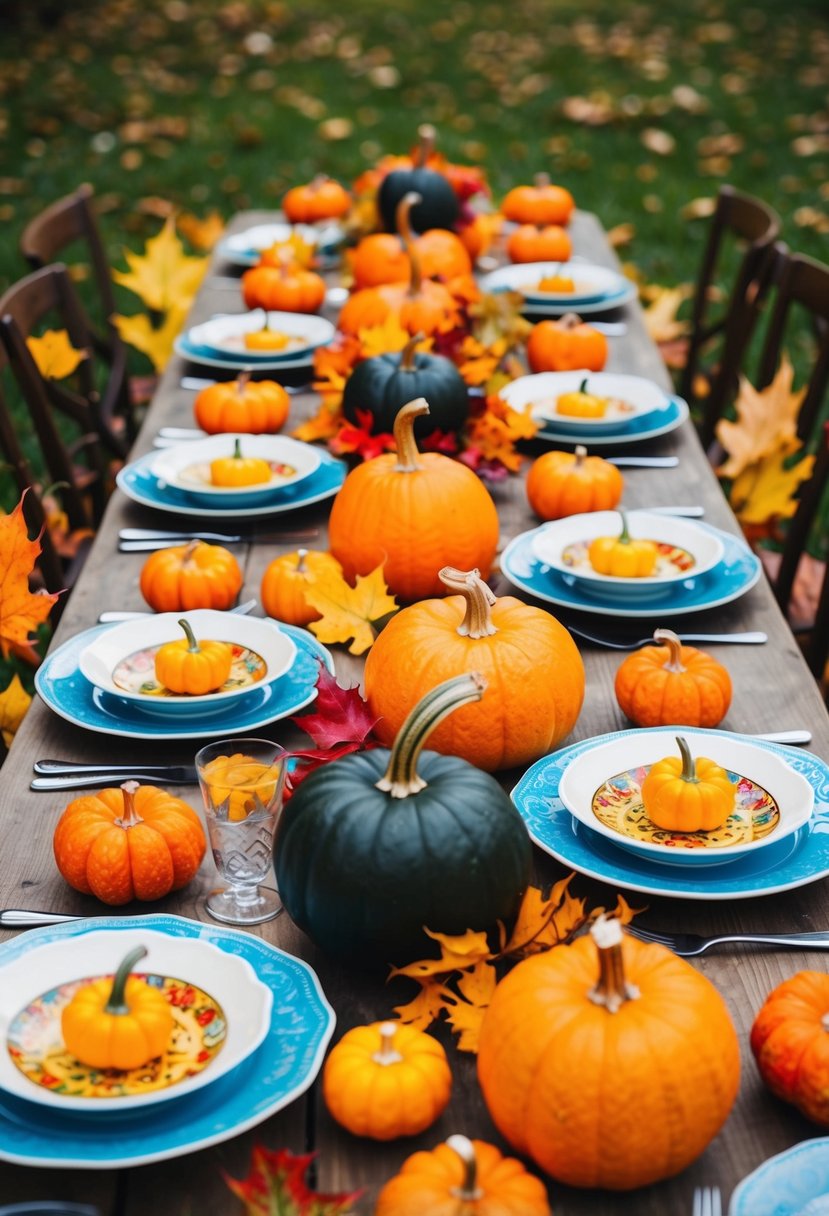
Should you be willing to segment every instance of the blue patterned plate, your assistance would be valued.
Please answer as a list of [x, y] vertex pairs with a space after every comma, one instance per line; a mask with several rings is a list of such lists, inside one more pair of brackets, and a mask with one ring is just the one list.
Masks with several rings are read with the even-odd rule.
[[508, 544], [501, 557], [501, 572], [516, 587], [539, 600], [559, 606], [600, 615], [639, 619], [651, 617], [669, 617], [707, 610], [730, 602], [748, 592], [760, 578], [762, 564], [745, 543], [732, 534], [703, 523], [695, 523], [696, 527], [712, 532], [722, 540], [724, 547], [723, 559], [711, 570], [688, 583], [683, 582], [652, 598], [642, 597], [632, 606], [598, 600], [568, 582], [565, 577], [537, 560], [533, 552], [533, 541], [546, 525], [519, 535]]
[[[792, 836], [724, 866], [695, 866], [692, 873], [674, 866], [645, 860], [618, 847], [574, 819], [558, 797], [560, 777], [571, 761], [585, 752], [610, 741], [635, 737], [637, 730], [616, 732], [585, 740], [543, 758], [529, 768], [510, 794], [536, 844], [563, 864], [583, 874], [627, 890], [698, 900], [729, 900], [771, 894], [809, 884], [829, 874], [829, 765], [814, 754], [731, 733], [698, 729], [695, 734], [727, 737], [770, 749], [811, 784], [816, 795], [812, 819]], [[652, 728], [650, 734], [660, 730], [666, 735], [665, 755], [672, 753], [676, 727]]]
[[112, 1169], [149, 1163], [189, 1154], [231, 1138], [256, 1125], [300, 1096], [317, 1076], [336, 1018], [322, 991], [317, 976], [308, 965], [249, 933], [160, 913], [126, 917], [97, 917], [29, 931], [0, 945], [0, 976], [4, 964], [39, 946], [104, 929], [133, 931], [141, 927], [174, 936], [203, 940], [250, 963], [258, 977], [274, 994], [270, 1025], [265, 1041], [241, 1066], [211, 1084], [208, 1098], [201, 1092], [143, 1110], [106, 1118], [49, 1109], [0, 1093], [0, 1160], [42, 1168]]
[[47, 706], [70, 723], [98, 733], [140, 739], [199, 739], [208, 734], [217, 738], [223, 733], [233, 736], [251, 731], [296, 713], [314, 700], [320, 661], [333, 674], [333, 660], [329, 652], [306, 630], [280, 623], [279, 628], [296, 643], [297, 655], [289, 671], [266, 688], [252, 688], [249, 694], [235, 700], [228, 707], [201, 720], [171, 717], [155, 718], [136, 707], [134, 703], [105, 692], [91, 684], [79, 671], [80, 652], [111, 625], [98, 626], [76, 635], [48, 654], [35, 675], [35, 688]]
[[[821, 1137], [800, 1143], [764, 1162], [741, 1182], [732, 1194], [728, 1212], [730, 1216], [807, 1216], [807, 1213], [829, 1211], [829, 1137]], [[822, 1197], [825, 1205], [819, 1207], [814, 1201]]]
[[642, 414], [626, 422], [624, 428], [612, 434], [595, 434], [586, 427], [579, 431], [572, 427], [558, 429], [553, 421], [542, 426], [535, 435], [536, 439], [562, 446], [581, 444], [589, 445], [591, 449], [597, 446], [619, 446], [652, 439], [671, 432], [683, 424], [689, 416], [689, 407], [683, 398], [671, 396], [665, 406]]
[[320, 466], [310, 475], [297, 482], [272, 490], [270, 500], [266, 505], [239, 507], [194, 505], [192, 494], [161, 481], [152, 470], [153, 463], [158, 460], [158, 451], [151, 451], [118, 471], [116, 482], [123, 493], [140, 504], [168, 512], [202, 518], [223, 519], [265, 517], [304, 507], [323, 500], [336, 494], [344, 482], [347, 470], [346, 463], [319, 449]]
[[187, 333], [182, 333], [174, 340], [174, 351], [189, 362], [202, 364], [206, 366], [241, 371], [245, 369], [254, 369], [258, 372], [265, 371], [274, 372], [304, 368], [313, 368], [313, 350], [294, 356], [275, 356], [271, 358], [257, 357], [253, 360], [245, 354], [235, 354], [231, 352], [218, 352], [212, 348], [201, 346], [191, 341]]

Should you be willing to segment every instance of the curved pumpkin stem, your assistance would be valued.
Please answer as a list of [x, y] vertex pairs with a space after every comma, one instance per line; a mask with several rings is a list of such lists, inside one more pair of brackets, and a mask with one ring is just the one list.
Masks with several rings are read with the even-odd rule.
[[199, 653], [200, 647], [190, 624], [186, 619], [181, 619], [177, 622], [184, 632], [188, 643], [188, 651], [191, 653]]
[[627, 544], [631, 543], [632, 539], [629, 533], [627, 515], [625, 511], [620, 508], [618, 511], [622, 521], [622, 529], [617, 539], [617, 543], [622, 544]]
[[447, 1139], [446, 1144], [451, 1149], [459, 1156], [464, 1166], [464, 1178], [460, 1187], [452, 1188], [451, 1194], [462, 1202], [469, 1203], [481, 1200], [484, 1196], [483, 1190], [477, 1186], [477, 1162], [473, 1143], [464, 1135], [453, 1135]]
[[679, 775], [680, 779], [689, 784], [696, 784], [700, 781], [697, 776], [694, 758], [691, 753], [689, 745], [684, 737], [678, 736], [676, 740], [682, 760], [682, 770]]
[[387, 1066], [402, 1062], [405, 1057], [393, 1047], [393, 1041], [397, 1026], [396, 1022], [388, 1021], [381, 1024], [379, 1028], [381, 1041], [379, 1050], [371, 1055], [372, 1061], [383, 1066]]
[[187, 543], [182, 554], [181, 560], [183, 564], [189, 563], [193, 558], [194, 553], [203, 542], [196, 539]]
[[426, 166], [429, 158], [434, 149], [437, 137], [437, 133], [436, 129], [432, 124], [424, 123], [418, 129], [418, 136], [419, 142], [414, 164], [414, 168], [422, 168]]
[[137, 781], [128, 781], [120, 785], [123, 795], [123, 808], [121, 816], [114, 821], [116, 826], [127, 828], [133, 827], [143, 822], [135, 807], [135, 795], [141, 784]]
[[297, 552], [297, 564], [295, 569], [297, 574], [306, 574], [307, 572], [306, 558], [309, 550], [300, 548]]
[[236, 391], [239, 396], [244, 396], [246, 388], [251, 378], [252, 372], [249, 370], [243, 370], [239, 375], [235, 383]]
[[429, 691], [410, 712], [400, 728], [393, 745], [385, 775], [376, 783], [376, 788], [389, 793], [394, 798], [404, 798], [424, 788], [427, 784], [417, 773], [417, 761], [429, 734], [455, 709], [470, 702], [480, 700], [487, 686], [485, 678], [479, 672], [471, 672], [451, 678]]
[[640, 990], [625, 979], [622, 948], [623, 935], [621, 923], [618, 919], [602, 915], [595, 922], [591, 928], [591, 936], [598, 949], [600, 972], [598, 982], [587, 994], [592, 1002], [602, 1006], [610, 1013], [615, 1013], [629, 1000], [637, 999], [640, 995]]
[[425, 336], [422, 332], [418, 332], [409, 338], [401, 353], [401, 358], [399, 370], [408, 371], [415, 370], [415, 359], [416, 349], [419, 343], [423, 341]]
[[582, 468], [587, 455], [587, 448], [582, 445], [577, 445], [574, 452], [575, 458], [575, 462], [573, 467], [574, 471], [580, 471]]
[[491, 607], [497, 602], [497, 598], [482, 578], [478, 569], [464, 572], [451, 567], [444, 567], [439, 571], [438, 576], [443, 584], [449, 589], [466, 597], [466, 614], [457, 629], [459, 635], [477, 639], [493, 635], [499, 631], [492, 621]]
[[653, 634], [655, 643], [668, 645], [669, 655], [664, 665], [664, 670], [674, 673], [683, 673], [686, 669], [681, 661], [681, 655], [682, 643], [676, 634], [668, 629], [656, 629]]
[[414, 297], [420, 293], [422, 284], [422, 273], [420, 260], [417, 254], [410, 218], [412, 208], [422, 202], [422, 196], [415, 191], [410, 191], [398, 203], [395, 214], [395, 221], [399, 236], [402, 240], [410, 265], [410, 277], [408, 291], [409, 296]]
[[395, 471], [407, 473], [417, 471], [422, 467], [418, 459], [420, 454], [414, 436], [414, 423], [416, 418], [430, 414], [428, 403], [425, 398], [421, 397], [404, 404], [397, 413], [393, 426], [393, 431], [397, 452]]
[[103, 1012], [110, 1015], [123, 1016], [131, 1012], [130, 1008], [126, 1003], [124, 994], [126, 983], [135, 965], [139, 960], [147, 955], [147, 948], [142, 945], [136, 947], [123, 959], [114, 975], [112, 988]]

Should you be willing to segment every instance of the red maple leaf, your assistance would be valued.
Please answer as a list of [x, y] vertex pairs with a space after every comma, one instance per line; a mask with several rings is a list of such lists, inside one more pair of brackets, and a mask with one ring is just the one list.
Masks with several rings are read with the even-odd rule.
[[292, 718], [293, 723], [310, 736], [318, 748], [331, 748], [339, 744], [355, 742], [363, 745], [378, 720], [371, 712], [357, 687], [343, 688], [321, 663], [316, 685], [317, 695], [314, 713]]
[[270, 1151], [258, 1144], [253, 1150], [251, 1168], [246, 1178], [237, 1180], [224, 1175], [228, 1187], [244, 1203], [244, 1216], [347, 1216], [353, 1204], [362, 1192], [323, 1194], [310, 1189], [305, 1180], [305, 1175], [316, 1154], [293, 1155], [289, 1150]]
[[396, 445], [392, 434], [386, 433], [372, 434], [374, 418], [370, 411], [357, 410], [357, 424], [344, 424], [339, 431], [329, 442], [329, 448], [337, 454], [359, 454], [363, 460], [369, 460], [386, 452], [395, 450]]

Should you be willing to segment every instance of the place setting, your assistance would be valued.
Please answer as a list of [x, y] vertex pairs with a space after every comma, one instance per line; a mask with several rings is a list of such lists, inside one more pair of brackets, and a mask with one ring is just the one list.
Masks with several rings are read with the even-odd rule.
[[318, 264], [323, 268], [328, 268], [339, 261], [340, 251], [346, 232], [337, 220], [331, 219], [315, 223], [292, 223], [278, 219], [273, 221], [254, 225], [221, 238], [216, 247], [216, 254], [223, 261], [244, 269], [256, 266], [259, 262], [262, 254], [276, 245], [283, 244], [296, 237], [313, 248]]
[[530, 317], [561, 316], [574, 311], [586, 315], [599, 314], [617, 309], [637, 298], [637, 285], [619, 273], [585, 261], [575, 259], [567, 262], [525, 262], [503, 266], [482, 277], [479, 282], [482, 290], [488, 293], [515, 292], [522, 297], [521, 312]]
[[254, 309], [246, 313], [222, 314], [184, 331], [174, 341], [174, 351], [189, 362], [227, 371], [277, 372], [312, 368], [314, 351], [330, 342], [336, 331], [331, 322], [314, 314]]

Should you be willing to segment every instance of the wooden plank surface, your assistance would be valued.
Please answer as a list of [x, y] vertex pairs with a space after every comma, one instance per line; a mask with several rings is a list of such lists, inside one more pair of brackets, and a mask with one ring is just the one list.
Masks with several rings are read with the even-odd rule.
[[[220, 1169], [241, 1176], [255, 1140], [300, 1151], [307, 1145], [310, 1125], [319, 1155], [319, 1182], [324, 1189], [366, 1187], [358, 1212], [368, 1216], [378, 1189], [410, 1153], [456, 1131], [498, 1141], [475, 1081], [475, 1059], [456, 1052], [445, 1035], [455, 1078], [452, 1102], [441, 1120], [422, 1137], [381, 1146], [352, 1137], [334, 1124], [316, 1095], [299, 1101], [252, 1132], [205, 1153], [128, 1171], [126, 1214], [176, 1216], [191, 1210], [203, 1216], [224, 1216], [234, 1208], [220, 1180]], [[575, 1191], [550, 1183], [555, 1216], [661, 1215], [689, 1211], [694, 1185], [719, 1183], [726, 1201], [736, 1182], [764, 1159], [817, 1131], [792, 1111], [770, 1097], [760, 1083], [747, 1048], [747, 1030], [765, 994], [775, 983], [803, 968], [827, 970], [826, 956], [733, 947], [702, 957], [696, 964], [722, 991], [740, 1033], [743, 1050], [743, 1078], [738, 1102], [723, 1132], [699, 1161], [676, 1179], [627, 1196]], [[95, 900], [70, 891], [56, 873], [50, 845], [54, 824], [70, 795], [32, 793], [28, 788], [32, 761], [41, 755], [90, 760], [190, 760], [197, 745], [108, 739], [67, 724], [36, 701], [19, 732], [0, 780], [0, 907], [32, 907], [96, 915], [105, 910]], [[724, 728], [748, 732], [807, 726], [814, 734], [813, 751], [829, 760], [829, 719], [810, 675], [766, 585], [762, 583], [735, 603], [669, 624], [713, 631], [763, 629], [770, 635], [765, 647], [722, 646], [715, 651], [732, 673], [735, 694]], [[144, 509], [116, 493], [57, 633], [56, 644], [91, 625], [103, 608], [143, 608], [137, 584], [143, 555], [117, 553], [117, 533], [120, 526], [179, 526], [181, 518]], [[750, 901], [694, 902], [632, 896], [634, 905], [649, 904], [648, 925], [702, 932], [826, 927], [829, 917], [825, 881], [787, 893]], [[625, 470], [625, 502], [630, 506], [701, 502], [709, 522], [737, 534], [738, 529], [690, 426], [634, 450], [653, 454], [676, 453], [681, 459], [676, 470]], [[317, 970], [338, 1016], [338, 1031], [386, 1015], [410, 990], [351, 972], [321, 955], [283, 915], [254, 932], [305, 959]], [[116, 1178], [108, 1173], [36, 1170], [0, 1163], [1, 1201], [53, 1196], [96, 1202], [107, 1213], [114, 1202]], [[617, 652], [583, 647], [588, 682], [584, 708], [569, 742], [626, 726], [613, 695], [613, 678], [622, 656]], [[670, 385], [660, 356], [644, 331], [638, 305], [620, 311], [629, 328], [625, 337], [611, 339], [608, 369], [636, 373]], [[135, 448], [135, 456], [149, 450], [160, 425], [190, 425], [193, 393], [181, 388], [182, 361], [172, 359]], [[519, 477], [492, 488], [502, 523], [502, 543], [535, 525]], [[198, 296], [191, 319], [194, 324], [218, 312], [242, 311], [241, 297], [220, 282], [229, 269], [217, 263]], [[576, 251], [595, 263], [617, 265], [595, 217], [579, 213], [572, 227]], [[204, 919], [198, 900], [215, 882], [209, 857], [190, 888], [148, 908]], [[296, 546], [263, 544], [236, 550], [246, 574], [241, 598], [257, 594], [265, 567], [276, 554]], [[573, 889], [592, 903], [613, 904], [615, 889], [578, 877]], [[321, 529], [314, 547], [324, 547], [327, 503], [301, 512], [301, 523]], [[338, 648], [335, 658], [341, 682], [359, 680], [362, 664]], [[313, 411], [316, 398], [307, 392], [293, 397], [289, 428]], [[565, 873], [559, 865], [536, 851], [537, 878], [549, 882]], [[295, 729], [278, 723], [265, 732], [288, 746], [303, 738]], [[615, 619], [579, 615], [587, 628], [617, 626]], [[250, 212], [234, 221], [236, 231], [267, 217]], [[190, 787], [177, 792], [199, 808], [198, 791]], [[127, 916], [149, 910], [138, 904], [122, 909]], [[502, 782], [510, 789], [519, 773], [505, 773]], [[502, 577], [494, 585], [500, 594], [512, 590]]]

